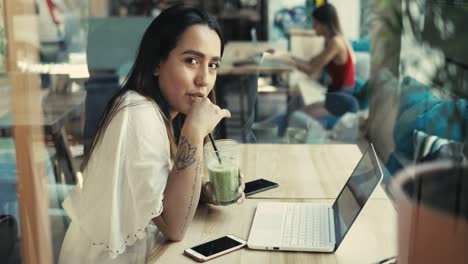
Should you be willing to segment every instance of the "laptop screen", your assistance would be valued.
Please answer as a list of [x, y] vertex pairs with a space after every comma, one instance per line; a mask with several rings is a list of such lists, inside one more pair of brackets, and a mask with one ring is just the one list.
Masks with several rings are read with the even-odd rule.
[[372, 144], [371, 144], [366, 151], [338, 196], [333, 206], [336, 242], [335, 248], [338, 247], [346, 234], [369, 198], [375, 188], [378, 184], [383, 174], [376, 154]]

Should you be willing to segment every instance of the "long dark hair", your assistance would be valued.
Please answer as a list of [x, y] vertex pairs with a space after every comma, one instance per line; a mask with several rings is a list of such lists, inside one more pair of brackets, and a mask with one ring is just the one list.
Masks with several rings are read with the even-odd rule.
[[340, 22], [336, 9], [333, 5], [329, 3], [325, 3], [313, 11], [312, 14], [313, 19], [327, 26], [330, 31], [334, 36], [340, 34], [342, 34], [342, 31]]
[[[85, 154], [82, 167], [85, 168], [93, 151], [101, 136], [115, 114], [123, 108], [128, 106], [122, 105], [123, 95], [130, 90], [135, 91], [149, 99], [154, 101], [159, 107], [164, 115], [170, 143], [171, 147], [171, 157], [174, 158], [176, 146], [178, 140], [173, 134], [179, 135], [185, 116], [180, 113], [171, 121], [169, 114], [170, 108], [168, 103], [162, 94], [159, 85], [158, 77], [153, 74], [155, 70], [160, 64], [167, 59], [171, 51], [175, 48], [180, 37], [190, 26], [197, 25], [206, 25], [217, 33], [221, 41], [221, 55], [223, 54], [224, 48], [224, 38], [220, 27], [217, 20], [204, 11], [187, 5], [179, 4], [165, 10], [157, 17], [155, 18], [146, 30], [142, 38], [136, 58], [123, 86], [116, 95], [111, 98], [101, 118], [91, 144]], [[215, 95], [214, 89], [208, 94], [208, 98], [215, 104]]]

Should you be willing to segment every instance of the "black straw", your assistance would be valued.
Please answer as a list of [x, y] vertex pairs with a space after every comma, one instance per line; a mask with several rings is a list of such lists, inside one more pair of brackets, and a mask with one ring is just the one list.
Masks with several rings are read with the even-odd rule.
[[222, 162], [218, 152], [218, 149], [217, 148], [214, 140], [211, 133], [208, 134], [212, 145], [215, 152], [220, 165], [222, 165]]

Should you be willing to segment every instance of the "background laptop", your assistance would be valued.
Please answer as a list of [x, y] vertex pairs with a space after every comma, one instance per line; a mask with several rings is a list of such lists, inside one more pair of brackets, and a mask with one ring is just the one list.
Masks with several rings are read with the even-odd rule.
[[258, 204], [247, 243], [248, 248], [266, 250], [306, 251], [321, 252], [334, 252], [339, 246], [355, 220], [383, 176], [382, 170], [374, 148], [371, 144], [359, 162], [332, 206], [324, 204], [308, 203], [267, 202]]

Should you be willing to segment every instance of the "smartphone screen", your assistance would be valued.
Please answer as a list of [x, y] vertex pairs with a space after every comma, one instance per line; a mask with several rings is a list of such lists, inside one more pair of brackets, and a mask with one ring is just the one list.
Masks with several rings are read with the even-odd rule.
[[245, 188], [244, 192], [246, 196], [250, 195], [263, 191], [277, 187], [278, 187], [278, 184], [274, 182], [269, 181], [264, 179], [259, 179], [245, 183]]
[[227, 253], [241, 248], [246, 245], [245, 241], [232, 235], [228, 235], [205, 243], [185, 250], [185, 254], [189, 255], [199, 261], [206, 261], [219, 256], [223, 255]]
[[225, 236], [200, 245], [192, 248], [194, 251], [198, 252], [203, 255], [208, 257], [234, 247], [241, 245], [241, 243], [226, 236]]

